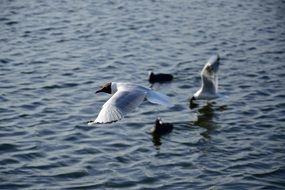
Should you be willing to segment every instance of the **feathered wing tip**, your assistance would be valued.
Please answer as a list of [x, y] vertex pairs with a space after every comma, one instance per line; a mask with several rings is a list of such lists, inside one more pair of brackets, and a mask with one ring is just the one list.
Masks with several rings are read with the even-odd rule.
[[101, 110], [96, 119], [87, 123], [88, 126], [93, 126], [91, 125], [97, 124], [112, 123], [122, 119], [124, 116], [124, 114], [120, 110], [115, 107], [111, 105], [107, 105], [109, 106], [103, 106]]
[[168, 97], [168, 96], [152, 90], [150, 90], [147, 95], [146, 97], [148, 101], [152, 103], [164, 105], [168, 107], [172, 107], [173, 105], [170, 99], [170, 97]]
[[207, 63], [213, 64], [214, 63], [220, 60], [220, 58], [219, 54], [214, 54], [216, 55], [212, 55], [209, 59]]
[[107, 106], [103, 106], [103, 107], [98, 116], [94, 122], [95, 123], [110, 123], [115, 122], [123, 118], [124, 116], [124, 115], [120, 110], [115, 107], [111, 105]]

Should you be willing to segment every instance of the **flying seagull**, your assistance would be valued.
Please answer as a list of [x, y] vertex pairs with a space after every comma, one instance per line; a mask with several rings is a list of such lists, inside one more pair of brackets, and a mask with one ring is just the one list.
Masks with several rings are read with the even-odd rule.
[[218, 79], [219, 61], [220, 60], [219, 55], [215, 55], [211, 57], [205, 65], [201, 72], [201, 76], [202, 82], [201, 88], [194, 94], [190, 101], [191, 102], [194, 100], [204, 99], [205, 100], [209, 100], [214, 99], [219, 97], [218, 90]]
[[109, 123], [117, 121], [121, 119], [128, 113], [132, 111], [137, 107], [145, 100], [155, 104], [159, 104], [171, 107], [172, 105], [169, 97], [165, 95], [155, 91], [149, 88], [134, 84], [130, 83], [123, 83], [111, 82], [102, 86], [102, 88], [95, 93], [104, 92], [112, 95], [112, 97], [103, 105], [101, 110], [99, 114], [95, 120], [88, 123], [90, 125], [97, 123]]

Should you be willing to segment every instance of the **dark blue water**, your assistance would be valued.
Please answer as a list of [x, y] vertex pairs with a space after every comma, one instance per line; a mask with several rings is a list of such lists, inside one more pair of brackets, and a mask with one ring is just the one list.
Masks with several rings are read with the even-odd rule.
[[[285, 13], [285, 2], [280, 0], [271, 1], [197, 0], [165, 1], [151, 0], [133, 1], [41, 1], [3, 0], [0, 5], [0, 189], [238, 189], [285, 189], [285, 108]], [[91, 127], [87, 126], [87, 121], [95, 118], [109, 95], [93, 93], [103, 84], [110, 81], [131, 81], [148, 87], [147, 75], [150, 70], [157, 72], [173, 73], [174, 79], [172, 83], [158, 86], [157, 90], [171, 96], [175, 106], [169, 109], [164, 107], [144, 103], [135, 111], [116, 123]], [[220, 75], [220, 91], [229, 97], [221, 101], [200, 102], [198, 108], [189, 109], [189, 99], [200, 86], [200, 72], [209, 57], [218, 52], [221, 58]], [[164, 121], [174, 125], [173, 131], [169, 134], [155, 139], [149, 132], [158, 116]]]

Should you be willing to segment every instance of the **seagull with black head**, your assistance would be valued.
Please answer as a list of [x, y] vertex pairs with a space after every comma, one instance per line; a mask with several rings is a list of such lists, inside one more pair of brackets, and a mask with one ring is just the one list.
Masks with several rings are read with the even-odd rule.
[[121, 119], [128, 113], [132, 111], [137, 107], [145, 100], [155, 104], [165, 105], [171, 108], [172, 104], [169, 97], [163, 94], [146, 87], [131, 83], [109, 82], [102, 86], [102, 88], [95, 93], [104, 92], [110, 94], [112, 94], [111, 98], [103, 105], [101, 110], [99, 114], [95, 120], [88, 123], [90, 125], [97, 123], [109, 123], [117, 121]]

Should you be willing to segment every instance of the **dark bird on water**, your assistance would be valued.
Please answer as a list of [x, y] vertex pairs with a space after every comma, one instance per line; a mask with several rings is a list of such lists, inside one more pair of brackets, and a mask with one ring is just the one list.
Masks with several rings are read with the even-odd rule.
[[156, 82], [159, 83], [169, 82], [173, 80], [173, 76], [170, 74], [160, 73], [154, 74], [151, 70], [149, 73], [149, 77], [148, 79], [151, 84], [156, 83]]
[[169, 133], [173, 130], [173, 125], [170, 123], [163, 123], [161, 119], [159, 118], [157, 118], [154, 126], [151, 130], [151, 133], [155, 135], [163, 135]]

